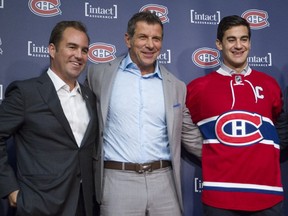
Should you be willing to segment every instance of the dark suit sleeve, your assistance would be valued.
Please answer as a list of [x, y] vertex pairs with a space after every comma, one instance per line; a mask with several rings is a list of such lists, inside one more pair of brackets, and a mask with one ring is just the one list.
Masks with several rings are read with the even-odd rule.
[[278, 117], [277, 121], [275, 125], [277, 130], [280, 142], [280, 149], [283, 149], [287, 147], [288, 145], [288, 116], [287, 112], [283, 110], [279, 117]]
[[288, 145], [288, 112], [287, 108], [288, 104], [288, 88], [287, 86], [284, 92], [283, 108], [282, 111], [275, 124], [278, 134], [280, 142], [280, 148], [283, 149], [287, 147]]
[[22, 124], [24, 118], [23, 103], [20, 91], [17, 87], [16, 83], [11, 83], [13, 84], [9, 85], [6, 91], [5, 98], [2, 103], [0, 107], [0, 174], [1, 172], [0, 179], [0, 198], [6, 197], [10, 193], [14, 191], [19, 189], [16, 177], [13, 169], [8, 162], [7, 144], [7, 140], [13, 135]]

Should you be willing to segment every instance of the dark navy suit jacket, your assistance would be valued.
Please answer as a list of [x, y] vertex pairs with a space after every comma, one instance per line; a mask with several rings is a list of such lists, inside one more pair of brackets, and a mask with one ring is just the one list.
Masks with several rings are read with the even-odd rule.
[[[80, 85], [83, 97], [86, 102], [91, 119], [79, 149], [72, 131], [63, 111], [57, 94], [53, 84], [46, 72], [39, 77], [27, 80], [14, 82], [9, 85], [6, 91], [5, 98], [0, 107], [0, 197], [5, 197], [13, 191], [20, 190], [17, 199], [17, 212], [19, 215], [64, 216], [70, 216], [75, 215], [78, 200], [80, 185], [80, 181], [82, 181], [86, 212], [88, 216], [92, 215], [94, 189], [93, 178], [92, 157], [95, 147], [95, 142], [98, 128], [97, 123], [95, 96], [88, 88]], [[17, 168], [17, 175], [7, 161], [6, 141], [10, 136], [14, 136], [16, 146]]]

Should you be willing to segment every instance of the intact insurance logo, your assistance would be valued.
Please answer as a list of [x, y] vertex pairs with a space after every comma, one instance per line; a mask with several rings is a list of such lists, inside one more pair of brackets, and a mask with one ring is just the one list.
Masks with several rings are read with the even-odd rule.
[[61, 3], [60, 0], [29, 0], [28, 5], [29, 8], [31, 12], [33, 12], [35, 15], [43, 17], [51, 17], [59, 15], [61, 15], [61, 12], [60, 7]]
[[3, 86], [4, 85], [0, 84], [0, 105], [3, 99]]
[[142, 11], [150, 11], [154, 13], [159, 17], [163, 24], [169, 22], [168, 13], [168, 8], [162, 5], [154, 4], [146, 4], [148, 5], [144, 5], [142, 8], [141, 7], [139, 11], [141, 12]]
[[2, 40], [0, 36], [0, 55], [3, 55], [3, 51], [1, 47], [2, 45]]
[[171, 62], [171, 51], [172, 50], [168, 49], [164, 52], [159, 54], [158, 58], [157, 56], [157, 60], [158, 60], [160, 64], [170, 64]]
[[0, 0], [0, 8], [4, 8], [4, 0]]
[[252, 66], [268, 67], [272, 66], [272, 53], [268, 53], [262, 56], [249, 56], [248, 59], [249, 65]]
[[194, 51], [192, 55], [192, 60], [195, 65], [201, 68], [213, 68], [218, 66], [221, 64], [220, 57], [220, 53], [218, 50], [206, 47], [202, 47]]
[[251, 30], [252, 29], [257, 30], [265, 28], [269, 26], [268, 17], [269, 17], [267, 12], [262, 10], [252, 9], [245, 11], [241, 16], [249, 22]]
[[118, 14], [117, 9], [118, 8], [116, 4], [109, 6], [111, 7], [102, 7], [93, 5], [88, 2], [85, 2], [85, 17], [97, 18], [102, 19], [117, 19]]
[[28, 56], [31, 57], [49, 57], [49, 54], [48, 47], [43, 45], [38, 45], [32, 41], [28, 41], [28, 45], [27, 43], [28, 49]]
[[221, 16], [220, 11], [215, 11], [214, 13], [210, 14], [197, 11], [192, 9], [191, 11], [190, 9], [190, 22], [193, 24], [211, 25], [215, 25], [219, 24], [220, 20], [221, 20]]
[[116, 58], [115, 53], [116, 53], [116, 49], [114, 45], [105, 43], [97, 42], [99, 43], [94, 43], [89, 46], [88, 58], [91, 62], [96, 63], [104, 63], [109, 62], [115, 59]]
[[203, 183], [202, 179], [196, 178], [194, 178], [194, 192], [199, 193], [201, 193], [203, 189]]

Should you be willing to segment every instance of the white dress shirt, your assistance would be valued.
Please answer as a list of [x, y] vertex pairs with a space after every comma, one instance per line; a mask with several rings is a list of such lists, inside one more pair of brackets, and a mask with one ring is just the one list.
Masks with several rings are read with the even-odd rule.
[[170, 152], [167, 128], [166, 116], [162, 77], [157, 63], [154, 73], [148, 74], [142, 76], [140, 71], [136, 64], [134, 64], [129, 55], [123, 60], [118, 69], [113, 88], [108, 109], [108, 113], [104, 133], [104, 160], [109, 161], [115, 161], [137, 163], [147, 163], [152, 161], [165, 160], [170, 160]]
[[87, 128], [90, 118], [86, 105], [85, 101], [82, 96], [81, 89], [78, 82], [76, 80], [76, 86], [71, 92], [68, 85], [49, 68], [47, 72], [53, 83], [57, 92], [62, 108], [67, 119], [69, 123], [74, 136], [77, 143], [80, 148], [81, 143]]

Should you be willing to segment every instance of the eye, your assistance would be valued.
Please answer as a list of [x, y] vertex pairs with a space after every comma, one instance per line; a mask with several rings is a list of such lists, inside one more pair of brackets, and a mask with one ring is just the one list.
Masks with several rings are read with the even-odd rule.
[[76, 49], [76, 46], [72, 45], [68, 45], [68, 48], [73, 50]]
[[241, 41], [245, 42], [249, 41], [249, 38], [245, 38], [247, 37], [243, 38], [242, 37]]
[[86, 49], [82, 49], [82, 53], [87, 54], [88, 54], [88, 51], [90, 50]]
[[142, 35], [143, 36], [139, 36], [140, 41], [141, 40], [145, 40], [146, 38], [146, 36]]
[[156, 42], [161, 42], [162, 40], [162, 38], [158, 37], [156, 37], [152, 39]]

